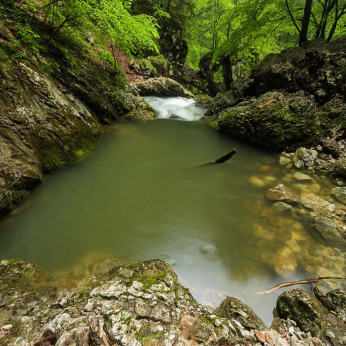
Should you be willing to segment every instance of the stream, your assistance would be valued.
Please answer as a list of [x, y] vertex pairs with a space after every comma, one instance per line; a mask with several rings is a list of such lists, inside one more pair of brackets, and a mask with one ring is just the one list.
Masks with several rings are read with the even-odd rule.
[[[162, 98], [150, 97], [146, 99], [157, 111], [159, 118], [148, 123], [132, 122], [117, 122], [86, 159], [44, 177], [44, 181], [22, 205], [1, 221], [0, 236], [0, 259], [24, 258], [41, 266], [51, 274], [74, 270], [97, 259], [115, 257], [128, 261], [145, 260], [159, 258], [167, 261], [179, 276], [180, 283], [190, 289], [199, 302], [216, 307], [227, 294], [243, 299], [268, 325], [272, 319], [276, 300], [281, 290], [265, 296], [256, 294], [281, 282], [306, 278], [317, 273], [321, 266], [332, 273], [339, 255], [338, 250], [326, 245], [309, 230], [293, 212], [286, 216], [274, 212], [270, 201], [265, 198], [266, 189], [290, 181], [294, 189], [305, 189], [292, 181], [292, 172], [278, 164], [278, 156], [234, 141], [215, 132], [199, 120], [206, 110], [194, 106], [194, 101], [181, 98]], [[199, 167], [200, 164], [217, 158], [234, 147], [239, 151], [231, 160], [221, 165]], [[327, 181], [314, 176], [314, 184], [319, 185], [321, 190], [329, 188]]]

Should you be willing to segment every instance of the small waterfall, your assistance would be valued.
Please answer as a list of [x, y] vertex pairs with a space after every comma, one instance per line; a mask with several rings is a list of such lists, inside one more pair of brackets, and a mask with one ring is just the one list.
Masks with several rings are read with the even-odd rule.
[[181, 97], [170, 97], [166, 98], [160, 97], [145, 97], [144, 99], [148, 102], [151, 107], [157, 112], [158, 118], [166, 119], [170, 118], [174, 118], [179, 120], [190, 121], [197, 121], [202, 118], [206, 111], [204, 108], [198, 107], [195, 105], [196, 101], [192, 99], [189, 99]]

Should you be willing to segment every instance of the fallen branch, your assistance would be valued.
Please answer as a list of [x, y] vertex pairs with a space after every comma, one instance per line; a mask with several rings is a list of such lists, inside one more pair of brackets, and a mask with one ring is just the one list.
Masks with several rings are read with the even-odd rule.
[[313, 290], [313, 292], [315, 296], [330, 312], [334, 312], [337, 313], [338, 311], [338, 309], [336, 305], [329, 299], [314, 285]]
[[268, 294], [273, 292], [278, 289], [295, 285], [302, 284], [311, 284], [319, 282], [323, 280], [346, 280], [346, 277], [320, 277], [316, 279], [302, 280], [294, 281], [292, 282], [282, 283], [275, 286], [269, 290], [267, 291], [258, 292], [257, 294]]
[[215, 160], [204, 163], [198, 166], [204, 166], [209, 165], [220, 164], [225, 162], [232, 158], [232, 155], [233, 157], [236, 153], [237, 151], [236, 147], [229, 152], [219, 158]]

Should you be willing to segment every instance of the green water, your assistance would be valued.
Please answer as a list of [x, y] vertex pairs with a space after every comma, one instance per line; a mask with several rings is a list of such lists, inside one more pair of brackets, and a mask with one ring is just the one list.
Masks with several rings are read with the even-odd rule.
[[[160, 119], [147, 123], [117, 123], [85, 160], [46, 176], [44, 181], [20, 207], [2, 221], [0, 232], [0, 258], [20, 257], [40, 265], [51, 273], [72, 269], [91, 258], [110, 256], [132, 261], [160, 258], [169, 262], [180, 277], [181, 283], [191, 289], [200, 302], [217, 305], [227, 293], [243, 299], [267, 322], [271, 321], [277, 293], [260, 297], [255, 293], [287, 280], [278, 274], [268, 257], [283, 246], [294, 247], [289, 241], [294, 240], [308, 253], [298, 260], [290, 279], [306, 278], [307, 274], [301, 263], [307, 264], [314, 252], [328, 249], [316, 239], [294, 218], [278, 216], [272, 212], [271, 203], [263, 197], [268, 187], [275, 186], [287, 172], [277, 164], [277, 156], [238, 143], [222, 136], [201, 123]], [[229, 161], [223, 165], [195, 167], [199, 164], [218, 157], [236, 146], [239, 152]], [[265, 181], [265, 186], [253, 185], [254, 176], [261, 181]]]

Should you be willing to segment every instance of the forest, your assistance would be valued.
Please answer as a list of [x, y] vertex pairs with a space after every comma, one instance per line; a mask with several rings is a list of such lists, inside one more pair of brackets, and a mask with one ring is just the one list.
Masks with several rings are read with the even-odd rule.
[[[148, 0], [93, 0], [81, 1], [77, 0], [39, 1], [30, 0], [14, 2], [10, 0], [1, 0], [0, 17], [3, 26], [8, 21], [15, 25], [18, 34], [10, 43], [14, 50], [20, 44], [33, 54], [45, 49], [48, 44], [56, 44], [57, 37], [60, 33], [79, 43], [92, 32], [97, 38], [101, 51], [101, 58], [112, 59], [115, 67], [117, 63], [114, 52], [114, 46], [118, 47], [134, 57], [140, 57], [158, 54], [160, 26], [166, 21], [172, 21], [182, 27], [183, 37], [188, 43], [187, 63], [198, 71], [201, 58], [207, 56], [208, 66], [216, 72], [215, 79], [220, 81], [224, 79], [228, 89], [233, 79], [247, 74], [254, 65], [270, 53], [276, 53], [289, 47], [303, 45], [306, 41], [319, 38], [328, 41], [336, 39], [345, 34], [346, 2], [342, 0], [262, 0], [172, 0], [164, 1]], [[35, 29], [35, 25], [41, 25], [45, 29], [38, 33]], [[102, 46], [112, 47], [113, 51], [112, 57], [107, 49]]]

